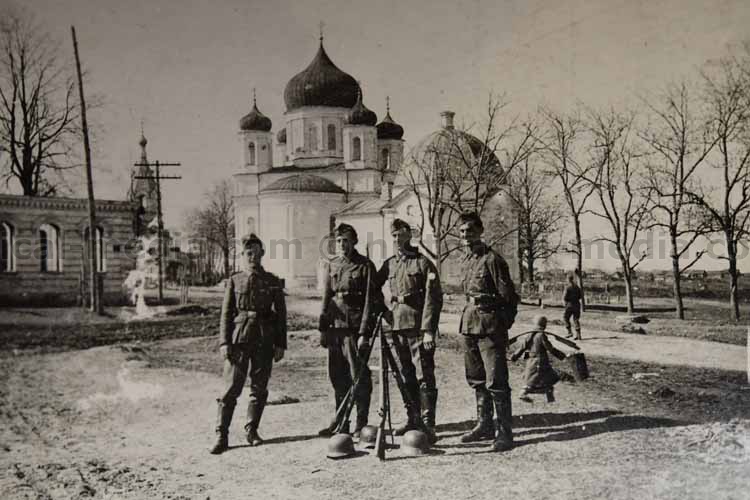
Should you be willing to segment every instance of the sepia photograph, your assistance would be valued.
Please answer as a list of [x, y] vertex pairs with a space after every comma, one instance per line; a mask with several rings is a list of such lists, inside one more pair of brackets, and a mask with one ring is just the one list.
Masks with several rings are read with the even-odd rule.
[[688, 500], [750, 498], [750, 115], [750, 3], [744, 0], [128, 0], [0, 0], [0, 499], [13, 500], [473, 499]]

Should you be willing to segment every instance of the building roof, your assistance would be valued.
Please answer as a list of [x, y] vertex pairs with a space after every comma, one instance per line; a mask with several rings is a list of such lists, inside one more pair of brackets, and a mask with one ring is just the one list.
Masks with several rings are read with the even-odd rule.
[[252, 110], [239, 121], [240, 130], [247, 131], [260, 131], [267, 132], [271, 130], [272, 126], [271, 120], [259, 111], [254, 100]]
[[385, 201], [379, 198], [373, 198], [353, 200], [334, 213], [334, 215], [347, 216], [365, 215], [382, 214], [382, 211], [395, 208], [398, 204], [412, 194], [412, 190], [404, 189], [389, 201]]
[[274, 181], [259, 192], [263, 193], [289, 191], [296, 192], [315, 192], [345, 194], [343, 189], [328, 179], [310, 174], [297, 174]]
[[356, 103], [359, 86], [355, 78], [339, 69], [330, 59], [324, 48], [322, 39], [318, 52], [306, 69], [296, 75], [287, 83], [284, 93], [284, 98], [287, 112], [305, 106], [322, 106], [352, 108]]
[[357, 98], [357, 101], [347, 116], [347, 123], [351, 125], [359, 125], [374, 126], [377, 122], [377, 115], [372, 111], [364, 106], [362, 99], [362, 93], [360, 88]]

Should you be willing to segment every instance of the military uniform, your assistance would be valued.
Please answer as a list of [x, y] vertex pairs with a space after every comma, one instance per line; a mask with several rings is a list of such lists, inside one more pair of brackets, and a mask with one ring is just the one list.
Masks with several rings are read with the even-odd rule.
[[466, 379], [476, 393], [478, 422], [476, 427], [462, 438], [464, 443], [493, 437], [492, 421], [493, 405], [497, 414], [498, 430], [495, 449], [506, 449], [512, 446], [512, 413], [506, 353], [509, 326], [512, 320], [509, 316], [511, 307], [515, 307], [516, 294], [506, 261], [484, 243], [478, 243], [465, 256], [461, 264], [462, 288], [466, 298], [466, 304], [461, 315], [459, 331], [463, 337]]
[[406, 404], [408, 423], [396, 434], [402, 434], [409, 430], [425, 427], [434, 440], [435, 414], [438, 393], [435, 376], [434, 349], [425, 349], [423, 345], [423, 332], [428, 332], [434, 336], [436, 334], [443, 302], [441, 287], [434, 264], [414, 247], [409, 246], [405, 250], [386, 260], [378, 273], [378, 283], [382, 286], [387, 282], [391, 292], [392, 314], [393, 318], [391, 339], [400, 362], [402, 372], [412, 404]]
[[249, 372], [251, 384], [245, 429], [248, 433], [257, 431], [268, 396], [267, 386], [272, 370], [275, 348], [287, 349], [286, 308], [282, 283], [280, 279], [260, 266], [255, 266], [246, 271], [234, 274], [227, 280], [221, 314], [219, 339], [222, 346], [231, 346], [231, 357], [224, 361], [223, 377], [226, 387], [218, 400], [219, 410], [217, 433], [222, 434], [226, 437], [236, 403]]
[[[375, 286], [375, 269], [373, 263], [354, 249], [349, 256], [338, 255], [331, 259], [325, 274], [324, 292], [319, 323], [321, 342], [328, 350], [328, 372], [335, 394], [336, 408], [340, 406], [359, 372], [362, 368], [362, 376], [354, 394], [357, 407], [356, 431], [367, 425], [372, 387], [371, 375], [366, 363], [362, 362], [357, 346], [360, 336], [369, 336], [373, 330], [375, 318], [384, 310], [382, 291]], [[370, 276], [370, 301], [369, 314], [365, 314], [365, 305], [367, 296], [368, 272]], [[333, 429], [333, 423], [327, 429], [330, 433]], [[320, 434], [327, 434], [325, 428]]]
[[520, 347], [511, 355], [511, 360], [515, 361], [522, 356], [526, 359], [526, 363], [524, 375], [525, 385], [524, 393], [534, 392], [551, 393], [553, 385], [559, 381], [559, 376], [556, 371], [552, 368], [549, 357], [550, 353], [551, 354], [562, 360], [566, 357], [563, 352], [555, 348], [550, 342], [543, 330], [538, 330], [529, 334]]
[[566, 288], [563, 296], [563, 300], [565, 308], [564, 313], [564, 323], [569, 336], [572, 336], [571, 324], [570, 319], [573, 318], [576, 334], [575, 336], [576, 340], [581, 340], [581, 329], [580, 325], [581, 303], [582, 293], [580, 288], [576, 284], [570, 283]]

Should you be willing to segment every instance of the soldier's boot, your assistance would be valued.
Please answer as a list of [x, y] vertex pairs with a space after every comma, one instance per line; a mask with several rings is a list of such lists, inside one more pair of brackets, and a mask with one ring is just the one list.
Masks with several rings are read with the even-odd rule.
[[245, 427], [247, 443], [251, 446], [257, 446], [262, 445], [264, 441], [258, 433], [258, 429], [266, 403], [266, 398], [259, 399], [251, 399], [248, 405], [247, 420]]
[[438, 393], [437, 389], [430, 389], [424, 388], [420, 390], [421, 402], [421, 415], [424, 431], [427, 435], [431, 444], [434, 444], [439, 439], [435, 431], [437, 397]]
[[228, 432], [234, 410], [234, 405], [230, 406], [219, 401], [218, 405], [217, 422], [215, 430], [217, 437], [216, 441], [210, 449], [210, 454], [220, 454], [228, 449]]
[[569, 338], [572, 338], [573, 336], [573, 334], [571, 326], [567, 325], [566, 326], [566, 330], [567, 332], [565, 336]]
[[489, 393], [485, 390], [475, 390], [477, 409], [477, 423], [475, 427], [467, 433], [461, 436], [460, 440], [464, 443], [468, 443], [490, 439], [494, 439], [493, 414], [493, 404]]
[[552, 403], [555, 402], [554, 389], [555, 388], [551, 387], [547, 390], [546, 394], [546, 398], [548, 403]]
[[370, 401], [369, 395], [368, 397], [363, 397], [357, 404], [357, 414], [354, 431], [352, 435], [353, 439], [359, 439], [361, 429], [368, 424]]
[[[333, 436], [336, 432], [337, 423], [334, 412], [334, 418], [329, 422], [327, 426], [318, 431], [318, 436], [323, 437], [329, 437]], [[335, 398], [336, 408], [335, 412], [337, 412], [340, 407], [342, 403], [344, 398], [340, 395], [336, 394]], [[348, 428], [349, 424], [347, 423], [345, 425], [346, 429], [345, 430], [348, 434]]]
[[576, 332], [575, 340], [582, 340], [581, 333], [581, 329], [579, 325], [575, 330]]
[[497, 415], [497, 431], [495, 439], [493, 443], [493, 450], [497, 452], [507, 451], [513, 448], [512, 423], [512, 410], [510, 394], [508, 393], [494, 395], [494, 401], [495, 411]]

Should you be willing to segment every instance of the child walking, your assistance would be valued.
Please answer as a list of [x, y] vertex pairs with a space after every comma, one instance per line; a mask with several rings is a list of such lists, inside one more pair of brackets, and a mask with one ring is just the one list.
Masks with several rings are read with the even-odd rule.
[[534, 321], [534, 330], [525, 339], [523, 343], [511, 356], [511, 361], [516, 361], [523, 355], [526, 360], [526, 366], [524, 374], [525, 386], [520, 396], [521, 401], [532, 402], [529, 393], [546, 394], [547, 402], [554, 402], [554, 384], [560, 380], [559, 376], [551, 365], [548, 352], [562, 360], [567, 355], [553, 346], [545, 333], [548, 319], [544, 316], [535, 316]]

